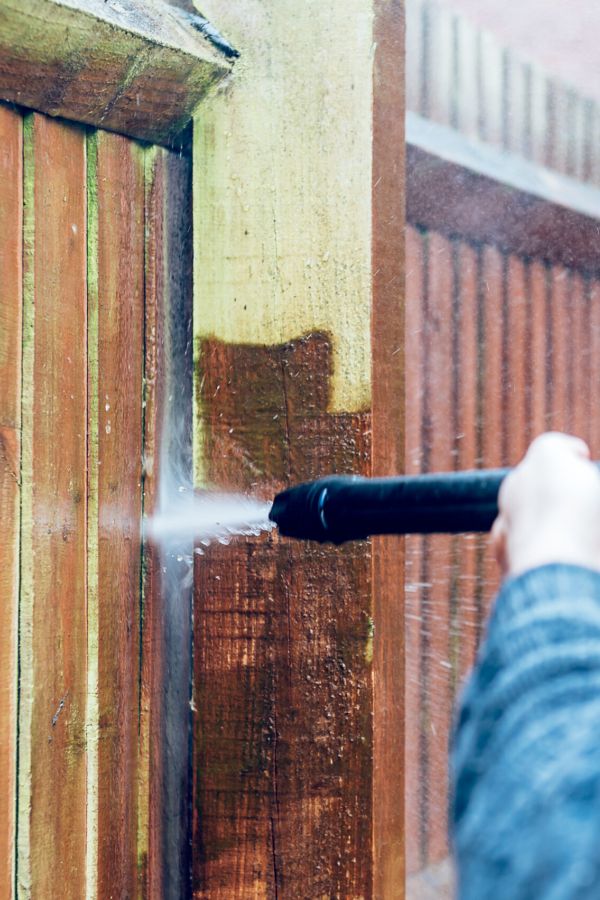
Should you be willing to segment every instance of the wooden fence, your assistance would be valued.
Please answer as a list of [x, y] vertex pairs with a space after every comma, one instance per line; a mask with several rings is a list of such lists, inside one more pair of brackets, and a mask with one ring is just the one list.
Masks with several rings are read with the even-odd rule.
[[[551, 428], [576, 433], [588, 441], [596, 457], [600, 452], [600, 425], [592, 403], [600, 387], [600, 259], [596, 225], [600, 215], [599, 171], [598, 107], [519, 60], [442, 7], [428, 3], [408, 3], [408, 117], [406, 341], [406, 464], [410, 473], [516, 464], [533, 436]], [[406, 584], [406, 839], [409, 897], [449, 896], [451, 878], [446, 866], [447, 752], [453, 702], [483, 632], [485, 617], [498, 584], [498, 574], [484, 537], [408, 537], [407, 541]]]
[[[4, 705], [0, 774], [0, 895], [72, 897], [134, 895], [142, 884], [158, 895], [166, 866], [162, 844], [173, 829], [156, 812], [169, 806], [169, 767], [185, 778], [189, 759], [168, 760], [164, 737], [174, 698], [165, 671], [165, 593], [159, 557], [142, 549], [141, 518], [158, 503], [157, 474], [161, 462], [164, 395], [172, 381], [172, 363], [166, 360], [171, 315], [183, 315], [192, 252], [180, 238], [190, 231], [189, 158], [155, 147], [146, 149], [129, 139], [0, 105], [0, 210], [3, 239], [0, 254], [2, 392], [0, 474], [2, 506], [2, 592], [0, 640], [0, 691]], [[184, 726], [190, 715], [186, 696]]]
[[[142, 543], [142, 518], [160, 505], [165, 473], [191, 489], [193, 380], [197, 485], [252, 491], [266, 500], [287, 483], [332, 469], [385, 475], [402, 469], [402, 317], [396, 313], [402, 289], [403, 237], [403, 10], [402, 0], [296, 4], [290, 0], [207, 2], [200, 17], [190, 1], [0, 0], [0, 294], [0, 518], [3, 532], [0, 695], [5, 713], [0, 763], [0, 896], [9, 898], [210, 897], [400, 897], [404, 894], [402, 728], [402, 558], [399, 538], [334, 550], [294, 545], [270, 535], [210, 549], [191, 572], [187, 560], [155, 552]], [[190, 329], [194, 257], [194, 334]], [[184, 131], [194, 113], [194, 141]]]

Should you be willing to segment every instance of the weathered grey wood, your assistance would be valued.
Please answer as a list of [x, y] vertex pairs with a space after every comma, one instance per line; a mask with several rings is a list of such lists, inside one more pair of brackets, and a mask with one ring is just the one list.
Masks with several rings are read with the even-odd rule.
[[206, 36], [202, 19], [161, 0], [0, 0], [0, 99], [41, 111], [157, 143], [170, 146], [189, 120], [196, 105], [211, 87], [229, 73], [232, 63]]
[[600, 216], [600, 190], [526, 161], [520, 157], [468, 139], [455, 130], [407, 113], [407, 219], [410, 223], [475, 242], [493, 244], [505, 251], [593, 271], [599, 270], [598, 235]]

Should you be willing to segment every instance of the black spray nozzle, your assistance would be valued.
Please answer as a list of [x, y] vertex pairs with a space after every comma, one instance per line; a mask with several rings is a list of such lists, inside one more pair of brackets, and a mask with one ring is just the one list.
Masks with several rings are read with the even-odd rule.
[[363, 539], [372, 535], [385, 534], [486, 532], [490, 529], [498, 511], [497, 503], [500, 486], [509, 469], [497, 469], [372, 479], [355, 476], [331, 476], [290, 488], [276, 496], [270, 514], [282, 535], [307, 540], [340, 544], [349, 540]]

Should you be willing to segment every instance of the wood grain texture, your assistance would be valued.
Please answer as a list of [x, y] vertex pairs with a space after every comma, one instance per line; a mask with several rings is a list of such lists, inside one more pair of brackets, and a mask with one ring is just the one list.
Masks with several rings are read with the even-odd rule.
[[[407, 469], [416, 472], [425, 468], [444, 470], [499, 466], [518, 462], [532, 438], [551, 427], [572, 432], [589, 441], [595, 457], [598, 432], [590, 403], [598, 384], [597, 346], [600, 332], [597, 281], [578, 270], [504, 254], [491, 245], [474, 246], [409, 227], [407, 237], [407, 432]], [[417, 898], [428, 885], [430, 866], [444, 857], [443, 790], [440, 774], [446, 767], [444, 731], [457, 688], [473, 660], [474, 651], [483, 633], [485, 616], [499, 585], [499, 569], [484, 538], [467, 535], [453, 538], [450, 554], [442, 539], [412, 536], [407, 539], [406, 603], [407, 667], [407, 818], [407, 896]], [[419, 879], [411, 877], [422, 869]]]
[[551, 315], [552, 351], [550, 377], [551, 413], [551, 430], [562, 431], [568, 430], [569, 408], [568, 373], [569, 345], [570, 341], [569, 314], [570, 301], [569, 290], [570, 274], [568, 270], [561, 267], [552, 267], [551, 292]]
[[25, 308], [23, 411], [23, 493], [20, 636], [19, 829], [18, 885], [22, 895], [54, 896], [58, 887], [64, 898], [81, 898], [85, 892], [86, 834], [86, 687], [87, 683], [86, 580], [86, 303], [85, 135], [80, 129], [36, 115], [27, 120], [25, 188]]
[[[97, 394], [98, 474], [98, 753], [98, 890], [100, 897], [114, 892], [122, 896], [134, 896], [137, 862], [137, 822], [135, 789], [137, 760], [140, 612], [140, 565], [142, 469], [142, 386], [144, 337], [144, 170], [142, 149], [121, 136], [98, 133], [96, 138], [98, 299], [97, 328], [98, 362]], [[114, 825], [118, 809], [118, 828]]]
[[0, 105], [0, 232], [3, 236], [0, 245], [0, 523], [2, 537], [0, 548], [0, 705], [3, 711], [2, 740], [0, 744], [0, 895], [8, 900], [14, 896], [17, 722], [17, 636], [19, 580], [20, 509], [22, 292], [22, 202], [23, 152], [21, 115]]
[[56, 116], [60, 116], [158, 143], [171, 144], [189, 121], [195, 107], [210, 88], [231, 71], [230, 63], [193, 26], [187, 13], [160, 1], [123, 0], [114, 4], [91, 0], [3, 0], [0, 4], [0, 98]]
[[[376, 4], [374, 29], [375, 53], [373, 91], [373, 211], [371, 347], [372, 369], [372, 476], [395, 475], [405, 470], [404, 285], [405, 166], [404, 153], [404, 0]], [[373, 878], [373, 896], [395, 900], [404, 897], [405, 860], [404, 843], [404, 628], [404, 599], [399, 587], [404, 581], [403, 541], [394, 537], [374, 539], [372, 551], [373, 616], [375, 627], [373, 646]]]
[[[420, 775], [421, 745], [422, 620], [421, 613], [422, 580], [421, 575], [424, 536], [418, 535], [407, 535], [405, 542], [406, 567], [404, 584], [405, 592], [405, 696], [406, 710], [405, 733], [405, 837], [406, 871], [408, 876], [421, 869], [421, 793], [423, 785]], [[406, 444], [406, 470], [408, 474], [420, 474], [423, 466], [422, 411], [425, 371], [423, 348], [423, 294], [427, 275], [423, 235], [409, 225], [407, 229], [406, 254], [406, 312], [405, 316], [406, 416], [405, 428]]]
[[[447, 855], [447, 752], [451, 712], [449, 704], [450, 671], [448, 667], [448, 629], [452, 583], [452, 536], [436, 535], [426, 537], [423, 573], [424, 588], [421, 614], [424, 620], [422, 699], [425, 717], [422, 740], [426, 776], [424, 813], [428, 821], [427, 860], [435, 863]], [[424, 300], [424, 349], [427, 371], [423, 412], [424, 455], [428, 472], [452, 468], [452, 451], [454, 444], [452, 413], [452, 378], [455, 362], [452, 353], [453, 246], [440, 235], [433, 233], [428, 236], [428, 256], [429, 278]]]
[[[193, 547], [191, 540], [160, 549], [147, 543], [144, 549], [144, 589], [142, 643], [140, 746], [140, 817], [139, 856], [144, 896], [162, 898], [188, 896], [190, 879], [191, 791], [191, 616], [192, 590], [190, 570]], [[191, 159], [157, 149], [146, 155], [146, 328], [144, 447], [145, 470], [144, 493], [145, 516], [166, 508], [192, 486], [192, 321], [192, 256]]]
[[[144, 545], [143, 590], [143, 607], [139, 725], [138, 814], [138, 862], [141, 895], [145, 898], [159, 900], [163, 893], [163, 874], [162, 817], [157, 814], [162, 798], [162, 691], [165, 664], [162, 625], [164, 618], [160, 549], [146, 541]], [[165, 398], [163, 378], [165, 345], [164, 336], [165, 271], [163, 264], [165, 183], [162, 159], [155, 150], [147, 154], [145, 169], [145, 210], [146, 232], [145, 295], [144, 418], [143, 445], [144, 469], [143, 509], [145, 518], [151, 516], [159, 509], [159, 479], [161, 468], [161, 441]]]
[[547, 344], [547, 311], [546, 306], [547, 280], [546, 267], [538, 261], [530, 262], [529, 273], [530, 305], [531, 311], [531, 340], [529, 357], [531, 385], [530, 420], [532, 439], [545, 431], [547, 418], [546, 409]]
[[[479, 378], [480, 370], [479, 317], [480, 283], [479, 254], [476, 248], [457, 242], [454, 253], [454, 299], [452, 344], [456, 361], [453, 367], [454, 447], [452, 452], [454, 465], [458, 471], [474, 469], [481, 465], [479, 450], [481, 421], [480, 416]], [[478, 594], [477, 586], [478, 562], [481, 552], [482, 536], [460, 535], [455, 538], [453, 549], [454, 585], [451, 593], [448, 649], [451, 666], [450, 699], [452, 703], [466, 673], [473, 664], [477, 643]]]
[[503, 337], [503, 363], [504, 367], [502, 383], [504, 397], [502, 443], [504, 461], [506, 465], [516, 465], [525, 453], [528, 443], [530, 423], [527, 417], [527, 397], [532, 385], [527, 377], [527, 362], [530, 344], [528, 340], [528, 322], [530, 321], [529, 298], [526, 293], [524, 261], [512, 256], [504, 260]]
[[[194, 888], [196, 897], [372, 897], [372, 628], [370, 547], [361, 543], [334, 549], [272, 538], [238, 540], [229, 547], [212, 547], [197, 561], [195, 596], [195, 730]], [[199, 379], [204, 420], [205, 448], [211, 481], [231, 490], [255, 490], [258, 483], [268, 497], [281, 486], [317, 476], [324, 470], [367, 473], [370, 459], [370, 419], [367, 413], [333, 414], [327, 410], [333, 356], [329, 337], [316, 333], [274, 348], [206, 341], [201, 345]]]

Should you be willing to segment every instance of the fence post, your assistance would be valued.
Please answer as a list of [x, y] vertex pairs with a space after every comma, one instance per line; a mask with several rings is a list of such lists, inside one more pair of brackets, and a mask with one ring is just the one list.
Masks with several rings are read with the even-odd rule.
[[[200, 108], [195, 124], [195, 362], [196, 384], [195, 458], [196, 484], [246, 491], [267, 498], [284, 485], [332, 471], [382, 474], [403, 469], [403, 5], [401, 0], [353, 0], [347, 3], [236, 0], [230, 4], [204, 3], [203, 12], [241, 53], [230, 82]], [[335, 549], [288, 543], [275, 537], [240, 540], [197, 557], [195, 611], [194, 891], [197, 897], [403, 897], [403, 844], [403, 677], [402, 562], [398, 540]]]

